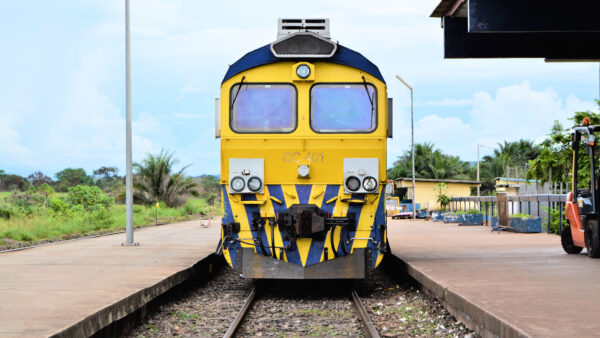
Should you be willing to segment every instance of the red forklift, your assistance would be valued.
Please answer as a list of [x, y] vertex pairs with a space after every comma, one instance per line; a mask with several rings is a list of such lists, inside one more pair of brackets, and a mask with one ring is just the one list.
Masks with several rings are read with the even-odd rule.
[[[598, 180], [600, 174], [596, 168], [596, 154], [597, 150], [595, 133], [600, 131], [600, 126], [591, 126], [588, 118], [584, 118], [582, 122], [582, 126], [574, 128], [572, 135], [573, 163], [572, 168], [572, 191], [568, 193], [566, 198], [565, 213], [569, 227], [565, 227], [562, 231], [561, 236], [561, 241], [563, 249], [569, 254], [579, 254], [585, 246], [586, 247], [588, 256], [594, 258], [600, 257], [600, 240], [598, 224], [598, 220], [600, 213], [599, 207], [600, 195], [600, 186]], [[579, 148], [584, 140], [586, 153], [589, 157], [590, 165], [590, 178], [586, 188], [578, 188], [579, 179], [578, 175], [579, 161]]]

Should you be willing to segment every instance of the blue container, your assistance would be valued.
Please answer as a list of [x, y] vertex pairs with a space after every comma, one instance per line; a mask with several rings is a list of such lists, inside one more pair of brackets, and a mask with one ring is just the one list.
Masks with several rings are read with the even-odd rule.
[[416, 218], [420, 219], [424, 219], [428, 217], [429, 215], [429, 213], [425, 210], [419, 210], [417, 213]]
[[541, 217], [536, 217], [528, 218], [524, 219], [516, 217], [511, 217], [510, 222], [510, 226], [511, 230], [521, 233], [540, 233], [542, 230]]
[[491, 222], [492, 230], [497, 230], [499, 229], [498, 224], [498, 217], [494, 217], [496, 216], [492, 217], [491, 218]]
[[459, 225], [482, 225], [483, 223], [483, 215], [481, 214], [463, 214], [459, 221]]
[[444, 220], [444, 218], [445, 212], [432, 212], [432, 221], [437, 222], [443, 222]]
[[445, 214], [443, 218], [443, 222], [446, 223], [458, 223], [459, 221], [459, 216], [455, 214]]

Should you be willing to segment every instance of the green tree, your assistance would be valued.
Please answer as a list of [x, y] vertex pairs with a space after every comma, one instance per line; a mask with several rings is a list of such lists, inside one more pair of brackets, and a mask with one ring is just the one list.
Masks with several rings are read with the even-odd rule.
[[189, 165], [175, 172], [173, 166], [179, 162], [173, 158], [174, 154], [162, 150], [158, 155], [148, 154], [146, 158], [140, 163], [135, 163], [134, 166], [135, 173], [133, 185], [134, 185], [134, 197], [136, 201], [148, 205], [152, 205], [157, 202], [161, 201], [165, 203], [170, 207], [178, 207], [184, 205], [188, 195], [199, 195], [196, 189], [197, 185], [191, 178], [184, 176], [185, 170]]
[[56, 173], [55, 176], [57, 180], [56, 185], [56, 189], [62, 192], [67, 191], [68, 187], [73, 187], [79, 185], [93, 185], [94, 182], [92, 177], [87, 175], [84, 169], [80, 168], [66, 168]]
[[[572, 123], [571, 128], [566, 129], [556, 120], [550, 133], [541, 144], [542, 149], [540, 154], [537, 158], [530, 160], [530, 168], [526, 176], [531, 179], [537, 179], [543, 182], [569, 182], [571, 179], [570, 174], [572, 170], [572, 158], [571, 131], [575, 126], [580, 126], [583, 119], [587, 117], [592, 125], [600, 125], [600, 114], [589, 111], [584, 112], [575, 112], [573, 116], [569, 119]], [[589, 158], [586, 154], [585, 147], [580, 147], [579, 152], [579, 164], [578, 173], [580, 186], [586, 186], [590, 178], [590, 165]], [[596, 100], [596, 101], [600, 108], [600, 100]]]
[[[435, 148], [434, 143], [423, 143], [415, 144], [415, 176], [420, 178], [441, 179], [469, 179], [470, 166], [469, 163], [461, 161], [459, 157], [448, 155], [441, 152], [441, 150]], [[404, 177], [410, 177], [412, 174], [412, 154], [410, 148], [394, 163], [394, 167], [388, 170], [388, 178], [392, 179]]]
[[43, 184], [51, 184], [53, 183], [52, 179], [44, 174], [40, 171], [36, 171], [28, 176], [28, 179], [33, 186], [38, 187], [42, 185]]
[[436, 192], [437, 197], [437, 201], [440, 205], [443, 211], [445, 211], [447, 207], [451, 200], [450, 197], [445, 194], [447, 187], [443, 182], [439, 182], [434, 188]]
[[0, 190], [8, 191], [12, 191], [16, 190], [21, 191], [26, 191], [29, 187], [30, 183], [27, 179], [21, 176], [13, 174], [4, 174], [0, 176]]
[[122, 178], [118, 176], [119, 169], [116, 167], [108, 167], [104, 166], [93, 171], [93, 175], [98, 178], [95, 183], [98, 186], [105, 191], [113, 190], [114, 186], [118, 183], [122, 181]]
[[[498, 144], [498, 148], [494, 149], [493, 154], [484, 156], [480, 164], [480, 179], [482, 183], [481, 191], [483, 195], [491, 194], [495, 189], [495, 179], [509, 174], [506, 171], [507, 167], [516, 168], [524, 168], [528, 166], [529, 161], [538, 157], [541, 151], [540, 147], [535, 145], [533, 141], [525, 139], [513, 142], [507, 141]], [[521, 177], [525, 178], [525, 171], [522, 171]]]

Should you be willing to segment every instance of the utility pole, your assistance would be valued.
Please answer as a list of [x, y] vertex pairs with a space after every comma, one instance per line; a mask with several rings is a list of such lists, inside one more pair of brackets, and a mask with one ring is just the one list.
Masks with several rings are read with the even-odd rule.
[[412, 169], [412, 200], [413, 220], [416, 219], [415, 198], [416, 200], [415, 191], [415, 159], [414, 136], [414, 115], [413, 92], [413, 87], [406, 82], [398, 75], [395, 77], [402, 83], [410, 90], [411, 96], [411, 135]]
[[[480, 179], [480, 147], [481, 147], [494, 148], [489, 146], [478, 144], [477, 145], [477, 180], [479, 183]], [[477, 195], [479, 198], [480, 194], [480, 184], [478, 184], [477, 189]]]
[[132, 181], [133, 177], [132, 168], [132, 127], [131, 104], [131, 78], [130, 55], [130, 11], [129, 0], [125, 0], [125, 16], [126, 48], [126, 241], [123, 245], [127, 246], [138, 245], [134, 243], [133, 216], [133, 192]]
[[[480, 144], [477, 144], [477, 180], [479, 183], [480, 179]], [[478, 184], [477, 187], [477, 197], [480, 197], [480, 184]]]

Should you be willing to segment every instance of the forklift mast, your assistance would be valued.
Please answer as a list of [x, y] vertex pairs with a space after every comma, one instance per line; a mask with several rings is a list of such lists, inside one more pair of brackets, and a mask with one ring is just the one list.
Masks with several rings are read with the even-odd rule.
[[591, 209], [586, 214], [597, 214], [597, 198], [599, 194], [597, 181], [595, 148], [596, 150], [596, 138], [594, 133], [600, 130], [600, 126], [591, 126], [583, 124], [584, 126], [574, 128], [572, 135], [573, 163], [572, 170], [572, 184], [573, 198], [576, 201], [583, 189], [579, 190], [577, 189], [579, 181], [578, 173], [579, 163], [579, 150], [583, 134], [585, 133], [586, 152], [589, 156], [590, 162], [590, 182], [589, 182], [591, 197]]

